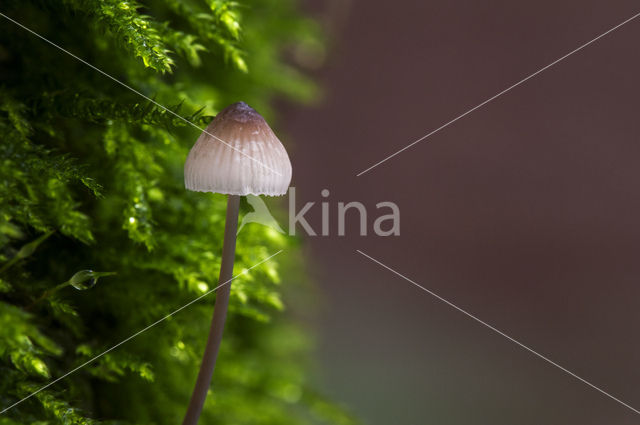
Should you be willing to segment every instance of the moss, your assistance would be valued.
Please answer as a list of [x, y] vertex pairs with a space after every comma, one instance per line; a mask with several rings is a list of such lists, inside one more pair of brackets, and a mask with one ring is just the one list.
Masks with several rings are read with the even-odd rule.
[[[199, 132], [179, 118], [6, 20], [0, 27], [0, 312], [0, 409], [4, 409], [79, 366], [84, 366], [2, 414], [0, 423], [84, 424], [97, 423], [175, 424], [181, 420], [195, 379], [213, 305], [213, 293], [88, 364], [91, 359], [214, 287], [219, 269], [225, 202], [221, 196], [190, 193], [183, 189], [182, 162]], [[242, 99], [258, 107], [267, 118], [275, 118], [269, 104], [276, 97], [307, 101], [315, 95], [315, 86], [298, 70], [282, 61], [282, 52], [299, 41], [319, 40], [316, 25], [300, 16], [292, 2], [279, 0], [224, 1], [158, 0], [149, 2], [68, 0], [58, 1], [4, 1], [2, 12], [201, 127], [228, 103]], [[307, 380], [309, 340], [306, 332], [288, 322], [281, 295], [294, 283], [283, 277], [277, 256], [238, 278], [232, 288], [231, 313], [216, 378], [216, 392], [207, 402], [202, 423], [266, 424], [351, 423], [349, 416], [310, 390]], [[253, 224], [244, 229], [238, 249], [236, 271], [248, 268], [281, 249], [296, 251], [295, 240], [269, 237], [268, 228]], [[108, 273], [80, 290], [64, 283], [85, 269]]]

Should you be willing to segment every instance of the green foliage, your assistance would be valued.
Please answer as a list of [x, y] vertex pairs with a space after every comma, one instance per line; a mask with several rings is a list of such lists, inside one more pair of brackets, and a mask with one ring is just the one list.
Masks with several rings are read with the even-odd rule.
[[116, 0], [103, 0], [99, 2], [84, 0], [64, 0], [65, 5], [89, 18], [99, 26], [100, 30], [115, 40], [131, 54], [142, 59], [145, 65], [161, 72], [171, 71], [174, 62], [158, 31], [157, 25], [149, 16], [139, 13], [141, 5], [135, 2]]
[[[176, 424], [182, 418], [194, 383], [215, 299], [213, 293], [96, 359], [92, 359], [217, 285], [225, 207], [224, 197], [184, 191], [182, 164], [199, 131], [179, 118], [4, 19], [0, 24], [0, 293], [0, 410], [37, 391], [34, 395], [0, 416], [0, 424], [78, 424], [111, 423]], [[158, 0], [141, 3], [113, 0], [7, 1], [1, 11], [201, 127], [207, 124], [216, 112], [233, 101], [246, 100], [273, 122], [274, 116], [269, 104], [278, 96], [306, 102], [316, 97], [315, 87], [297, 68], [282, 59], [287, 52], [320, 43], [315, 23], [302, 18], [290, 0]], [[283, 297], [294, 284], [281, 269], [282, 257], [296, 250], [295, 242], [259, 224], [245, 227], [239, 236], [236, 274], [282, 249], [287, 250], [233, 281], [229, 319], [215, 380], [216, 392], [208, 399], [201, 423], [268, 424], [350, 424], [350, 417], [309, 388], [307, 358], [310, 347], [306, 332], [291, 323]], [[38, 392], [45, 385], [79, 367], [77, 371]]]

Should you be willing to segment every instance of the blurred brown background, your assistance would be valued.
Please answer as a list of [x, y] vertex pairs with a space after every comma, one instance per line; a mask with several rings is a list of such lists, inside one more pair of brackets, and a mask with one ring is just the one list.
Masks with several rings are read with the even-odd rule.
[[[305, 242], [322, 294], [319, 355], [321, 385], [329, 395], [346, 404], [371, 425], [461, 424], [537, 424], [616, 425], [640, 423], [640, 416], [416, 288], [355, 252], [359, 248], [635, 407], [640, 409], [640, 320], [639, 257], [640, 101], [640, 17], [360, 178], [357, 173], [640, 11], [636, 1], [396, 1], [309, 3], [310, 12], [330, 23], [334, 38], [328, 65], [319, 72], [326, 91], [324, 102], [313, 108], [286, 111], [286, 130], [297, 145], [292, 155], [299, 204], [322, 201], [320, 191], [327, 187], [334, 220], [338, 201], [363, 201], [376, 218], [375, 202], [394, 200], [402, 210], [400, 237], [357, 236], [353, 221], [346, 237], [317, 237]], [[311, 224], [320, 228], [320, 210], [316, 204]]]

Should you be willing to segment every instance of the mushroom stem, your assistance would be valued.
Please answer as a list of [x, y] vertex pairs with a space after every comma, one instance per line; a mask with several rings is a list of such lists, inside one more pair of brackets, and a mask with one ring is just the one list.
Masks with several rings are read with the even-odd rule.
[[211, 325], [207, 342], [197, 380], [189, 404], [188, 408], [182, 423], [184, 425], [195, 425], [198, 421], [210, 386], [223, 333], [229, 299], [235, 252], [240, 196], [236, 195], [229, 195], [228, 197], [222, 259], [218, 286]]

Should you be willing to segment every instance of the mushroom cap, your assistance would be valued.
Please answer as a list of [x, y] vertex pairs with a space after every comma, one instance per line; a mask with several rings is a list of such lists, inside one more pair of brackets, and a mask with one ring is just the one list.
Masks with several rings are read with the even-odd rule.
[[256, 195], [279, 196], [286, 193], [291, 180], [292, 170], [290, 160], [284, 147], [260, 114], [244, 102], [238, 102], [229, 106], [218, 114], [199, 137], [189, 153], [185, 165], [185, 186], [187, 190], [237, 195]]

